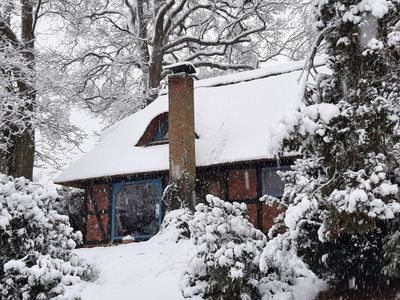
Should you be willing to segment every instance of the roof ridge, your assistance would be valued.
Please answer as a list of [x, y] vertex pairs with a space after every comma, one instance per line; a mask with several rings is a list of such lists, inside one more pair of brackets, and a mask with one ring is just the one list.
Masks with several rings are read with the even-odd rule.
[[[304, 69], [306, 65], [306, 60], [301, 60], [297, 61], [294, 61], [276, 64], [277, 65], [267, 66], [252, 70], [240, 72], [213, 77], [208, 78], [197, 81], [199, 83], [207, 81], [216, 81], [220, 79], [232, 77], [233, 79], [229, 80], [225, 82], [219, 82], [206, 84], [202, 85], [202, 84], [195, 86], [195, 88], [212, 87], [224, 86], [238, 83], [251, 81], [286, 74]], [[319, 67], [326, 64], [322, 57], [315, 58], [314, 67]], [[250, 76], [246, 77], [242, 75], [249, 74]], [[261, 73], [257, 75], [254, 73]], [[250, 75], [253, 74], [253, 76]]]
[[[204, 88], [224, 86], [235, 84], [242, 82], [246, 82], [286, 74], [304, 69], [305, 68], [306, 60], [300, 60], [298, 61], [294, 61], [276, 64], [277, 65], [268, 66], [252, 70], [222, 75], [214, 77], [206, 78], [195, 81], [194, 89], [200, 88]], [[314, 63], [314, 67], [318, 67], [322, 66], [326, 64], [323, 57], [317, 57]], [[165, 95], [169, 92], [167, 87], [160, 91], [159, 96]]]

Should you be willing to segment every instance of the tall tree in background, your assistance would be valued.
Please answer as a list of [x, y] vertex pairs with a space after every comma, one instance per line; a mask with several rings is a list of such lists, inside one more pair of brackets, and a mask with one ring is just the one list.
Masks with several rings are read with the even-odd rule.
[[299, 254], [316, 274], [324, 278], [339, 282], [356, 282], [357, 287], [372, 287], [377, 284], [387, 285], [387, 279], [399, 275], [399, 248], [400, 198], [399, 194], [400, 148], [399, 78], [400, 74], [400, 1], [321, 0], [316, 2], [317, 27], [319, 31], [318, 41], [325, 41], [331, 75], [321, 75], [317, 81], [317, 87], [313, 94], [292, 118], [281, 123], [275, 141], [284, 141], [276, 148], [282, 151], [294, 151], [302, 154], [302, 158], [297, 160], [291, 170], [282, 175], [286, 183], [283, 199], [278, 202], [287, 209], [284, 221], [286, 228], [286, 243], [296, 247]]
[[77, 87], [75, 96], [81, 99], [94, 113], [104, 113], [113, 122], [126, 116], [155, 99], [158, 94], [160, 83], [164, 76], [163, 66], [182, 61], [192, 62], [195, 67], [205, 67], [203, 70], [243, 70], [254, 69], [264, 62], [280, 54], [287, 54], [290, 47], [302, 47], [300, 41], [305, 36], [295, 31], [285, 14], [290, 6], [297, 1], [280, 1], [258, 0], [246, 1], [234, 0], [224, 1], [202, 0], [126, 0], [122, 1], [92, 0], [85, 1], [70, 0], [61, 2], [52, 7], [54, 14], [62, 17], [65, 22], [62, 26], [67, 30], [65, 45], [69, 50], [61, 60], [66, 70], [72, 73]]
[[[12, 100], [3, 98], [2, 105], [3, 114], [10, 116], [16, 114], [17, 118], [9, 121], [6, 128], [2, 126], [2, 138], [8, 139], [7, 144], [7, 148], [2, 150], [7, 154], [5, 165], [8, 173], [17, 176], [23, 176], [32, 180], [35, 147], [34, 138], [34, 130], [31, 119], [35, 104], [36, 98], [36, 92], [30, 81], [26, 80], [33, 74], [27, 74], [33, 71], [35, 58], [34, 51], [34, 28], [35, 24], [33, 12], [33, 3], [29, 0], [22, 0], [20, 8], [21, 23], [20, 30], [20, 39], [11, 28], [11, 19], [8, 13], [13, 9], [12, 3], [7, 1], [0, 6], [2, 8], [0, 17], [1, 49], [3, 55], [10, 50], [11, 54], [16, 51], [21, 55], [20, 60], [24, 62], [24, 66], [21, 67], [14, 63], [12, 66], [1, 65], [1, 72], [3, 76], [12, 77], [13, 82], [1, 87], [9, 93], [17, 94], [18, 104], [12, 102]], [[5, 49], [10, 46], [12, 49]]]
[[44, 15], [44, 7], [49, 5], [49, 1], [17, 0], [9, 0], [0, 2], [0, 172], [32, 179], [35, 153], [38, 162], [58, 162], [53, 153], [56, 149], [63, 150], [70, 149], [70, 145], [77, 146], [82, 136], [79, 129], [69, 123], [68, 119], [69, 103], [66, 97], [61, 97], [68, 94], [65, 90], [66, 85], [62, 77], [50, 63], [50, 60], [35, 48], [36, 39], [35, 34], [40, 17]]
[[[286, 55], [292, 58], [301, 58], [308, 44], [306, 31], [298, 31], [294, 21], [309, 5], [307, 1], [294, 0], [282, 1], [251, 1], [171, 0], [167, 1], [133, 0], [116, 1], [94, 0], [83, 1], [77, 0], [5, 0], [0, 3], [0, 154], [0, 171], [17, 176], [22, 175], [31, 177], [34, 153], [36, 163], [52, 164], [57, 168], [61, 168], [59, 157], [78, 145], [83, 134], [67, 120], [72, 103], [77, 100], [96, 114], [112, 123], [132, 113], [150, 102], [157, 96], [164, 73], [162, 66], [180, 61], [190, 61], [200, 69], [200, 76], [205, 77], [227, 71], [252, 69], [278, 55]], [[56, 46], [62, 39], [65, 43], [47, 50], [39, 45], [37, 35], [43, 23], [48, 23], [46, 35], [51, 34]]]

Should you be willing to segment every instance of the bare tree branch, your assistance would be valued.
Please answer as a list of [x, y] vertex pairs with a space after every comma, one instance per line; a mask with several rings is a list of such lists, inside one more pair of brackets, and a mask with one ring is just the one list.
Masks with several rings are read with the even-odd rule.
[[20, 42], [18, 38], [15, 34], [11, 29], [7, 23], [3, 20], [2, 16], [0, 16], [0, 38], [1, 40], [10, 42], [14, 47], [18, 47], [20, 44]]
[[32, 31], [35, 32], [36, 27], [38, 20], [40, 16], [39, 13], [41, 8], [42, 2], [42, 0], [38, 0], [37, 3], [36, 8], [35, 6], [34, 17], [32, 28]]
[[206, 61], [202, 61], [200, 62], [195, 62], [192, 64], [196, 67], [207, 67], [216, 68], [222, 70], [250, 70], [254, 69], [254, 67], [249, 65], [229, 64], [215, 63], [216, 62]]
[[195, 43], [201, 45], [208, 46], [229, 45], [239, 42], [243, 41], [247, 41], [249, 40], [244, 40], [242, 39], [254, 33], [262, 31], [265, 29], [265, 26], [261, 26], [244, 32], [231, 39], [227, 40], [228, 39], [210, 41], [208, 40], [203, 40], [196, 37], [191, 36], [193, 37], [188, 36], [182, 37], [168, 44], [163, 47], [163, 50], [167, 50], [174, 47], [184, 43]]

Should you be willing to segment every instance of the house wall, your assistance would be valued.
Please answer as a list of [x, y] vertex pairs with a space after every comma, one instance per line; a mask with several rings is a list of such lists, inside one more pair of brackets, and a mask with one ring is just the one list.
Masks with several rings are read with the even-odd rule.
[[108, 183], [93, 183], [85, 186], [86, 196], [87, 222], [87, 231], [85, 239], [85, 243], [90, 244], [106, 243], [110, 241], [110, 219], [111, 211], [110, 213], [111, 195], [111, 185]]
[[[270, 166], [274, 167], [274, 164], [262, 164], [231, 165], [213, 168], [202, 168], [198, 174], [198, 180], [200, 188], [197, 196], [204, 200], [206, 194], [212, 194], [222, 199], [227, 199], [230, 201], [242, 202], [246, 203], [248, 209], [247, 213], [250, 221], [258, 228], [266, 234], [273, 224], [273, 220], [280, 212], [277, 208], [268, 206], [258, 200], [262, 195], [262, 186], [261, 171], [263, 167]], [[111, 221], [112, 183], [99, 182], [86, 185], [87, 229], [87, 234], [85, 238], [86, 244], [102, 244], [110, 242], [111, 238]], [[157, 174], [153, 176], [134, 176], [125, 180], [136, 180], [144, 178], [163, 178], [162, 183], [164, 189], [168, 182], [168, 174]], [[124, 178], [118, 178], [119, 181]]]
[[[262, 187], [262, 177], [261, 172], [262, 168], [267, 167], [276, 168], [276, 162], [265, 162], [263, 163], [252, 163], [240, 165], [232, 165], [215, 168], [211, 168], [204, 170], [198, 174], [200, 185], [203, 185], [200, 197], [204, 197], [208, 193], [217, 196], [222, 199], [226, 199], [229, 201], [244, 202], [247, 206], [247, 215], [255, 227], [266, 233], [274, 223], [274, 218], [281, 213], [276, 206], [268, 206], [258, 200], [263, 196]], [[291, 161], [285, 161], [282, 165], [289, 165]]]
[[231, 201], [245, 202], [247, 205], [247, 212], [249, 219], [257, 229], [259, 227], [258, 214], [259, 206], [257, 202], [258, 197], [257, 188], [257, 172], [256, 168], [245, 168], [247, 169], [230, 170], [227, 177], [228, 183], [228, 199]]
[[228, 171], [228, 190], [229, 194], [228, 195], [228, 199], [232, 201], [239, 200], [244, 200], [257, 198], [257, 176], [255, 168], [248, 168], [244, 169], [240, 169], [232, 170]]

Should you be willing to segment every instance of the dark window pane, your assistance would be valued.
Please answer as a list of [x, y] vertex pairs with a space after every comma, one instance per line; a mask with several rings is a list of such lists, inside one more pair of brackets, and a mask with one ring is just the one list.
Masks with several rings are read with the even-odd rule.
[[168, 120], [167, 118], [163, 118], [159, 123], [153, 139], [153, 141], [160, 141], [167, 140], [168, 138]]
[[115, 193], [115, 236], [120, 237], [128, 235], [140, 236], [143, 235], [153, 235], [158, 232], [159, 208], [159, 196], [156, 184], [149, 182], [144, 182], [142, 183], [125, 183], [117, 193]]
[[[262, 194], [264, 195], [266, 194], [277, 197], [281, 197], [283, 194], [284, 188], [284, 184], [281, 179], [279, 175], [277, 173], [278, 169], [274, 168], [268, 168], [268, 167], [262, 169]], [[280, 170], [285, 171], [283, 170], [288, 170], [287, 166], [280, 169]]]

